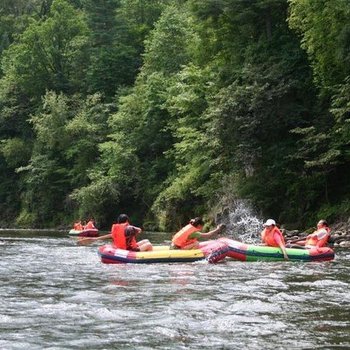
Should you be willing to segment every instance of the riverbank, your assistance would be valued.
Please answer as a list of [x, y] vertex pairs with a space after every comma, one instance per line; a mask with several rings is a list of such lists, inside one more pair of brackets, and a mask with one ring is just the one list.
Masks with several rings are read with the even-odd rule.
[[[329, 241], [329, 245], [335, 247], [341, 247], [350, 248], [350, 218], [346, 221], [339, 222], [329, 226], [331, 230], [331, 237]], [[29, 229], [19, 228], [0, 228], [0, 233], [26, 233], [39, 232], [43, 234], [50, 233], [55, 233], [64, 234], [68, 233], [69, 229], [35, 229], [27, 228]], [[308, 232], [297, 230], [283, 230], [286, 240], [294, 240], [298, 238], [304, 237], [312, 232]], [[100, 233], [104, 233], [106, 234], [110, 231], [100, 231]]]

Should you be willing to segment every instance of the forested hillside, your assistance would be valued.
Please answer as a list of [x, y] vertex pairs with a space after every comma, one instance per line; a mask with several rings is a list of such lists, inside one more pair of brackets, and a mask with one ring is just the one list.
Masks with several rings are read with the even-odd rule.
[[350, 2], [341, 0], [8, 0], [0, 0], [0, 222], [1, 226], [37, 227], [69, 226], [74, 219], [93, 216], [100, 227], [108, 228], [120, 212], [127, 212], [136, 223], [165, 230], [173, 229], [193, 216], [203, 215], [211, 219], [234, 198], [248, 198], [263, 215], [273, 217], [281, 223], [296, 223], [301, 226], [313, 223], [321, 217], [332, 221], [350, 216]]

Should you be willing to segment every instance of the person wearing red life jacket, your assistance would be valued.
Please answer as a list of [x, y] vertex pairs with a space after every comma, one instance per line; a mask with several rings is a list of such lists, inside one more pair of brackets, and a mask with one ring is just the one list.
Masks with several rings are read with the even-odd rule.
[[320, 220], [317, 224], [317, 228], [312, 234], [308, 235], [305, 239], [294, 242], [295, 245], [304, 246], [305, 248], [318, 247], [322, 247], [326, 246], [330, 237], [330, 233], [331, 229], [329, 228], [328, 223], [324, 220]]
[[84, 227], [85, 230], [90, 229], [96, 229], [95, 225], [94, 224], [94, 220], [92, 219], [90, 219]]
[[225, 225], [220, 224], [213, 230], [206, 233], [199, 232], [203, 229], [204, 224], [202, 218], [198, 217], [190, 220], [191, 221], [173, 236], [171, 245], [170, 249], [182, 249], [186, 250], [193, 249], [197, 249], [199, 246], [198, 238], [208, 238], [217, 233], [221, 232]]
[[97, 237], [88, 237], [79, 239], [78, 242], [80, 244], [87, 244], [93, 241], [111, 239], [113, 240], [113, 244], [115, 248], [134, 251], [149, 251], [153, 250], [153, 247], [149, 240], [145, 239], [138, 242], [136, 240], [136, 235], [140, 233], [142, 230], [141, 228], [131, 225], [129, 219], [128, 215], [124, 214], [120, 214], [117, 220], [117, 224], [113, 224], [111, 229], [111, 233], [103, 236]]
[[276, 221], [272, 219], [268, 219], [263, 225], [264, 229], [261, 233], [261, 237], [264, 244], [268, 246], [275, 247], [279, 247], [283, 253], [284, 257], [285, 260], [289, 260], [286, 250], [285, 243], [285, 241], [282, 233], [276, 225]]
[[79, 222], [75, 222], [73, 226], [74, 230], [78, 231], [82, 231], [84, 228], [81, 222], [82, 221], [77, 221]]

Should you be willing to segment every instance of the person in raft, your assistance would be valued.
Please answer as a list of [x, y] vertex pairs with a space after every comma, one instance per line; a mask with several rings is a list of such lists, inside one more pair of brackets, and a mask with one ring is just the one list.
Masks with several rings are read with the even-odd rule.
[[186, 250], [193, 249], [197, 249], [199, 246], [198, 238], [208, 238], [215, 234], [221, 232], [225, 226], [222, 224], [218, 225], [215, 229], [206, 233], [199, 232], [203, 229], [204, 222], [201, 217], [197, 217], [190, 220], [190, 222], [173, 236], [171, 245], [169, 249], [182, 249]]
[[295, 246], [304, 246], [305, 248], [318, 247], [322, 247], [326, 246], [330, 237], [330, 233], [331, 229], [329, 228], [328, 223], [324, 220], [320, 220], [317, 224], [317, 228], [313, 233], [309, 235], [304, 239], [293, 242]]
[[284, 257], [285, 260], [289, 260], [288, 256], [286, 251], [285, 242], [283, 235], [279, 228], [276, 226], [276, 222], [272, 219], [268, 219], [263, 225], [264, 229], [261, 233], [261, 237], [264, 244], [268, 246], [274, 247], [278, 247], [282, 250]]
[[111, 229], [111, 233], [103, 236], [97, 237], [85, 237], [78, 240], [78, 244], [86, 244], [90, 243], [94, 241], [101, 240], [112, 239], [114, 247], [116, 248], [138, 252], [141, 251], [149, 251], [153, 250], [153, 247], [149, 240], [145, 239], [138, 242], [136, 240], [136, 235], [140, 233], [142, 230], [141, 228], [131, 225], [128, 215], [124, 214], [120, 214], [117, 220], [117, 224], [113, 224]]
[[95, 225], [94, 224], [94, 220], [91, 218], [84, 227], [85, 230], [92, 229], [96, 229]]
[[74, 230], [78, 231], [82, 231], [84, 228], [81, 222], [82, 221], [78, 221], [76, 222], [75, 222], [73, 226]]

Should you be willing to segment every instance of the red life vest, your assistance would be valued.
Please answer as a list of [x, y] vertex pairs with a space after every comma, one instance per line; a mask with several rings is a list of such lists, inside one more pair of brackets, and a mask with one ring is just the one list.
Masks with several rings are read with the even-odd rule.
[[94, 222], [90, 220], [85, 226], [84, 229], [96, 229], [96, 228], [93, 223]]
[[74, 230], [81, 231], [84, 229], [83, 225], [79, 222], [77, 223], [75, 223], [74, 226]]
[[178, 247], [183, 248], [187, 245], [197, 242], [197, 238], [191, 239], [188, 238], [192, 233], [197, 232], [200, 230], [191, 224], [188, 224], [175, 234], [172, 240], [172, 244]]
[[133, 249], [137, 249], [138, 248], [137, 243], [135, 237], [132, 237], [130, 244], [127, 247], [126, 240], [125, 232], [126, 228], [130, 225], [127, 221], [127, 223], [118, 224], [114, 224], [112, 227], [111, 232], [114, 245], [117, 248], [127, 250]]
[[278, 234], [280, 238], [283, 245], [285, 245], [285, 241], [281, 231], [276, 226], [271, 230], [267, 230], [267, 228], [264, 229], [261, 234], [262, 240], [267, 246], [278, 247], [279, 247], [278, 243], [275, 241], [274, 236], [276, 234]]
[[[319, 229], [315, 231], [315, 232], [308, 236], [305, 242], [305, 246], [313, 246], [322, 247], [327, 245], [328, 240], [330, 236], [330, 228], [328, 227], [323, 227]], [[322, 232], [324, 229], [326, 232], [327, 233]]]

